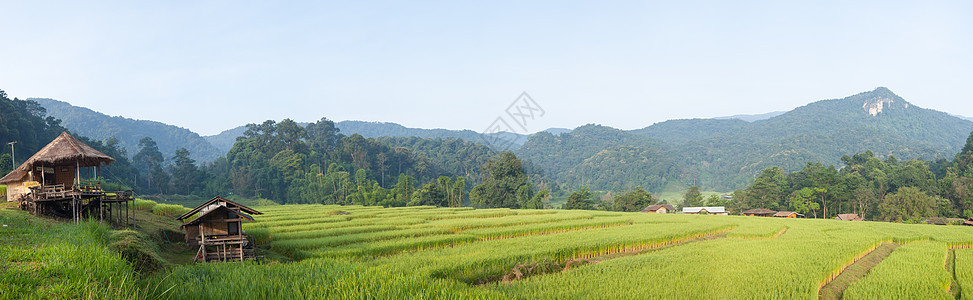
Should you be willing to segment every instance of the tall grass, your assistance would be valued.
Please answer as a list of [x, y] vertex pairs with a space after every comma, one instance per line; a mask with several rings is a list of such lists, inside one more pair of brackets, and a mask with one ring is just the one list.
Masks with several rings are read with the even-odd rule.
[[930, 241], [919, 241], [902, 246], [893, 251], [891, 255], [869, 271], [868, 275], [863, 279], [851, 285], [843, 294], [844, 299], [950, 299], [949, 289], [951, 277], [944, 267], [947, 256], [947, 249], [945, 243]]
[[156, 204], [152, 209], [153, 213], [156, 215], [171, 217], [169, 216], [177, 216], [186, 213], [191, 209], [185, 207], [181, 205], [173, 204]]
[[154, 201], [137, 198], [133, 200], [131, 204], [130, 204], [132, 209], [137, 210], [149, 210], [155, 207], [158, 203]]
[[[847, 297], [894, 298], [938, 298], [949, 281], [943, 281], [946, 246], [973, 245], [973, 232], [957, 226], [908, 225], [871, 222], [839, 222], [828, 220], [755, 218], [724, 216], [661, 215], [634, 213], [505, 209], [471, 210], [436, 208], [387, 208], [325, 205], [271, 206], [253, 223], [244, 226], [254, 242], [295, 258], [298, 262], [261, 264], [247, 263], [197, 265], [175, 268], [172, 272], [153, 277], [152, 283], [163, 287], [178, 286], [173, 299], [221, 299], [229, 295], [244, 298], [433, 298], [460, 299], [475, 298], [606, 299], [714, 299], [816, 299], [819, 289], [842, 271], [882, 242], [906, 243], [864, 278]], [[963, 287], [973, 284], [973, 255], [957, 249], [957, 279]], [[505, 277], [521, 280], [497, 282]]]
[[7, 215], [0, 215], [0, 222], [7, 225], [0, 244], [0, 296], [9, 299], [27, 298], [88, 299], [143, 299], [155, 292], [157, 297], [162, 291], [148, 290], [140, 284], [131, 263], [112, 248], [113, 234], [104, 224], [92, 222], [86, 222], [79, 225], [67, 224], [47, 224], [29, 221], [28, 217], [11, 217]]

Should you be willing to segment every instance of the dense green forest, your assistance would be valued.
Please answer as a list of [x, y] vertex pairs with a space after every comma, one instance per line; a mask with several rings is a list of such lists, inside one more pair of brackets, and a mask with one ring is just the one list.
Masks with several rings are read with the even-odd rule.
[[[408, 138], [412, 137], [434, 139], [458, 139], [473, 142], [481, 142], [482, 138], [480, 133], [469, 130], [427, 129], [405, 127], [399, 124], [387, 122], [350, 121], [335, 122], [335, 127], [346, 135], [358, 134], [368, 138], [380, 138], [384, 137], [403, 138]], [[242, 135], [246, 130], [246, 125], [220, 132], [221, 134], [203, 137], [210, 143], [224, 152], [228, 151], [234, 145], [236, 138]], [[527, 136], [514, 133], [500, 133], [504, 139], [510, 139], [516, 147], [526, 143]], [[566, 129], [548, 129], [551, 131], [558, 132], [571, 131]], [[304, 123], [298, 123], [304, 127]]]
[[856, 213], [866, 219], [905, 222], [920, 222], [932, 217], [973, 217], [973, 133], [962, 150], [951, 160], [924, 161], [915, 159], [902, 161], [891, 155], [882, 160], [870, 151], [842, 157], [843, 166], [839, 169], [819, 163], [807, 163], [804, 168], [794, 172], [786, 172], [778, 167], [767, 168], [745, 189], [736, 191], [731, 205], [736, 211], [757, 208], [798, 211], [811, 217], [831, 218], [840, 213]]
[[[598, 125], [585, 125], [571, 132], [558, 135], [539, 133], [531, 136], [526, 144], [515, 152], [521, 157], [535, 163], [562, 186], [576, 188], [583, 185], [595, 190], [631, 189], [639, 185], [654, 192], [697, 185], [706, 190], [733, 190], [746, 186], [766, 168], [776, 166], [786, 171], [800, 170], [808, 161], [839, 165], [842, 155], [870, 150], [878, 156], [893, 156], [905, 159], [935, 159], [949, 157], [961, 148], [968, 132], [973, 131], [973, 123], [944, 113], [914, 106], [884, 87], [841, 99], [819, 101], [767, 119], [750, 122], [733, 119], [702, 119], [665, 121], [642, 129], [626, 131]], [[881, 107], [874, 115], [867, 109]]]
[[[46, 109], [36, 102], [30, 100], [10, 99], [4, 91], [0, 89], [0, 142], [3, 150], [0, 155], [0, 174], [4, 175], [12, 170], [11, 159], [15, 159], [19, 163], [25, 161], [31, 155], [59, 135], [64, 130], [59, 119], [48, 116]], [[10, 142], [16, 142], [13, 146], [13, 156], [10, 151]]]

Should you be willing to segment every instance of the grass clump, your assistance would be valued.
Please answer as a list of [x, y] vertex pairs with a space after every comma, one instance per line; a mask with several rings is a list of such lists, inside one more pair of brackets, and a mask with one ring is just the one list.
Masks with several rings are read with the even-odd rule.
[[112, 248], [113, 233], [106, 225], [95, 222], [87, 222], [79, 225], [58, 223], [32, 217], [22, 212], [4, 209], [0, 214], [0, 223], [7, 225], [0, 236], [0, 298], [11, 299], [77, 299], [145, 299], [148, 293], [162, 294], [141, 287], [133, 267], [126, 259]]
[[154, 208], [158, 203], [154, 201], [137, 198], [133, 200], [131, 204], [130, 204], [132, 209], [137, 210], [149, 210]]
[[175, 216], [183, 214], [191, 210], [181, 205], [171, 204], [156, 204], [152, 209], [153, 213], [157, 215], [164, 216]]

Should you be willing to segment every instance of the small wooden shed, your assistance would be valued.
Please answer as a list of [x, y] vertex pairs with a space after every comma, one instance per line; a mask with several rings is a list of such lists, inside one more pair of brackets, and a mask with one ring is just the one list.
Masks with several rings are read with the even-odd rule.
[[[186, 222], [180, 227], [186, 232], [186, 243], [190, 246], [199, 246], [195, 261], [209, 262], [214, 261], [240, 261], [253, 258], [253, 248], [241, 226], [243, 221], [253, 221], [252, 215], [259, 215], [263, 213], [232, 201], [217, 196], [176, 219]], [[196, 217], [189, 221], [183, 221], [195, 215]]]
[[751, 209], [746, 211], [742, 212], [743, 215], [748, 216], [770, 217], [777, 213], [777, 211], [770, 210], [764, 209]]
[[644, 209], [640, 212], [647, 213], [661, 213], [665, 214], [666, 213], [675, 212], [675, 208], [673, 206], [669, 205], [649, 205]]

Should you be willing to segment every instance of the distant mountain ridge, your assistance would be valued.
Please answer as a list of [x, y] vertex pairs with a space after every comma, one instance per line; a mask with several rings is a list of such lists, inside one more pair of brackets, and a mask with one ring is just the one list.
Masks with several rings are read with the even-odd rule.
[[[359, 134], [367, 138], [390, 137], [404, 137], [439, 138], [443, 139], [456, 138], [479, 143], [486, 143], [480, 133], [470, 130], [431, 129], [415, 128], [406, 127], [397, 123], [348, 120], [334, 123], [343, 135]], [[246, 126], [241, 126], [224, 131], [216, 135], [202, 137], [225, 153], [233, 146], [237, 136], [241, 136], [246, 130]], [[503, 139], [511, 141], [512, 148], [518, 148], [526, 142], [529, 135], [505, 132], [498, 133]], [[571, 129], [561, 128], [551, 128], [544, 131], [556, 134], [571, 132]], [[297, 123], [303, 125], [307, 123]]]
[[[841, 156], [869, 150], [880, 156], [893, 155], [900, 159], [919, 158], [929, 159], [948, 158], [958, 151], [973, 128], [970, 120], [913, 105], [885, 88], [877, 89], [840, 99], [817, 101], [787, 112], [700, 119], [669, 120], [636, 130], [621, 130], [605, 126], [590, 124], [573, 129], [553, 128], [530, 135], [503, 133], [511, 140], [518, 156], [528, 159], [552, 178], [569, 187], [584, 185], [596, 190], [630, 189], [640, 185], [652, 191], [698, 184], [709, 190], [729, 190], [743, 187], [764, 168], [777, 165], [787, 170], [797, 170], [809, 161], [839, 165]], [[113, 117], [51, 99], [33, 99], [49, 110], [47, 114], [63, 120], [64, 127], [86, 136], [102, 140], [114, 135], [133, 156], [138, 140], [145, 136], [153, 137], [167, 157], [181, 146], [189, 149], [198, 162], [210, 161], [226, 153], [246, 129], [243, 125], [215, 135], [203, 137], [186, 129], [157, 122]], [[335, 124], [343, 135], [361, 134], [366, 137], [384, 137], [456, 138], [479, 143], [485, 142], [480, 133], [470, 130], [420, 129], [385, 122], [342, 121]]]
[[139, 120], [117, 116], [111, 116], [82, 107], [74, 106], [66, 102], [44, 98], [28, 98], [37, 102], [46, 109], [49, 115], [62, 120], [62, 126], [76, 133], [98, 140], [104, 140], [114, 136], [131, 156], [138, 152], [138, 141], [147, 136], [157, 142], [160, 150], [168, 160], [180, 148], [185, 148], [190, 151], [192, 158], [200, 162], [212, 161], [225, 153], [205, 140], [198, 134], [188, 129], [155, 121]]
[[919, 158], [929, 159], [950, 158], [960, 149], [973, 128], [973, 122], [936, 111], [915, 106], [885, 88], [877, 89], [840, 99], [817, 101], [771, 118], [749, 122], [739, 119], [697, 119], [664, 121], [638, 130], [624, 131], [602, 126], [587, 125], [560, 136], [536, 134], [516, 153], [534, 162], [556, 180], [570, 187], [584, 185], [598, 190], [629, 189], [640, 186], [657, 191], [674, 186], [680, 188], [696, 184], [712, 190], [730, 190], [744, 187], [760, 171], [771, 166], [779, 166], [787, 170], [796, 170], [811, 162], [839, 165], [841, 156], [871, 150], [879, 156], [893, 155], [900, 159]]
[[712, 119], [737, 119], [749, 122], [751, 122], [769, 119], [786, 113], [786, 111], [775, 111], [771, 112], [762, 114], [743, 114], [730, 116], [718, 117]]

